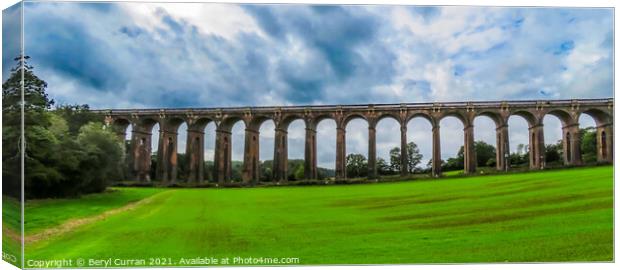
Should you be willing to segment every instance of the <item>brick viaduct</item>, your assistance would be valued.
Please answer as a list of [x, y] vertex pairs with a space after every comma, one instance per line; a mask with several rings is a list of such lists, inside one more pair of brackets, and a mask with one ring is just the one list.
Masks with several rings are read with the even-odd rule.
[[[201, 182], [204, 178], [204, 128], [212, 121], [216, 126], [216, 135], [213, 177], [220, 183], [231, 182], [231, 129], [236, 122], [243, 121], [246, 127], [242, 178], [244, 182], [251, 183], [259, 179], [259, 128], [264, 121], [272, 119], [275, 124], [275, 136], [273, 168], [274, 181], [287, 181], [287, 128], [292, 121], [302, 119], [306, 125], [305, 146], [305, 179], [317, 179], [317, 153], [316, 128], [318, 123], [325, 119], [333, 119], [337, 124], [336, 163], [335, 171], [337, 180], [346, 178], [346, 126], [352, 119], [361, 118], [368, 122], [368, 178], [377, 178], [376, 157], [376, 125], [382, 118], [391, 117], [400, 123], [401, 153], [401, 164], [406, 164], [407, 124], [412, 118], [421, 117], [428, 120], [432, 127], [432, 176], [441, 176], [440, 159], [440, 119], [449, 116], [457, 117], [464, 125], [464, 173], [475, 173], [476, 161], [474, 147], [473, 121], [477, 116], [487, 116], [496, 123], [496, 150], [497, 169], [507, 170], [509, 166], [508, 118], [513, 115], [523, 117], [529, 125], [529, 169], [541, 169], [545, 167], [544, 154], [543, 117], [549, 114], [558, 117], [562, 124], [564, 164], [581, 165], [578, 121], [581, 114], [591, 115], [597, 126], [597, 161], [602, 162], [613, 162], [613, 99], [605, 99], [457, 102], [350, 105], [336, 105], [257, 107], [171, 109], [130, 109], [96, 110], [95, 112], [105, 115], [105, 122], [115, 130], [120, 139], [124, 140], [128, 126], [132, 125], [130, 149], [127, 160], [133, 180], [148, 181], [151, 162], [151, 133], [155, 123], [160, 125], [156, 178], [169, 183], [177, 180], [177, 131], [182, 122], [187, 124], [186, 154], [188, 154], [189, 182]], [[407, 166], [402, 166], [401, 175], [407, 175]]]

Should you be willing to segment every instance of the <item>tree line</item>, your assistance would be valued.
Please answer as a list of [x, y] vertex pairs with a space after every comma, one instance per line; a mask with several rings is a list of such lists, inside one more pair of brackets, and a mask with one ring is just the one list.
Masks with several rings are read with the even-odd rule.
[[[15, 197], [20, 197], [21, 189], [21, 156], [22, 138], [25, 146], [24, 157], [24, 186], [26, 198], [68, 197], [82, 194], [104, 191], [111, 181], [118, 180], [122, 177], [123, 167], [123, 150], [122, 143], [118, 141], [114, 132], [104, 126], [101, 117], [90, 112], [88, 105], [56, 105], [46, 92], [47, 83], [36, 76], [33, 72], [33, 68], [26, 61], [30, 58], [26, 56], [16, 58], [17, 66], [12, 68], [9, 78], [2, 84], [3, 112], [3, 193]], [[23, 139], [21, 129], [22, 119], [21, 110], [22, 100], [21, 81], [22, 73], [24, 78], [23, 93]]]
[[[290, 181], [295, 181], [305, 179], [304, 160], [300, 159], [289, 159], [287, 169], [287, 179]], [[184, 153], [177, 153], [177, 160], [178, 164], [177, 171], [177, 178], [181, 181], [189, 178], [189, 164], [187, 155]], [[273, 160], [265, 160], [259, 162], [259, 181], [268, 182], [273, 181]], [[242, 161], [233, 160], [231, 163], [231, 179], [238, 181], [241, 181], [242, 177], [243, 163]], [[217, 182], [213, 177], [215, 168], [213, 161], [205, 161], [203, 165], [205, 181], [210, 182]], [[321, 180], [334, 177], [335, 173], [333, 169], [318, 167], [317, 170], [318, 180]], [[155, 151], [151, 157], [151, 164], [150, 173], [151, 179], [156, 179], [157, 161], [157, 154]]]
[[[596, 129], [592, 127], [580, 129], [580, 136], [582, 159], [585, 164], [589, 164], [596, 163]], [[474, 145], [477, 167], [487, 167], [492, 170], [496, 165], [496, 147], [483, 141], [475, 141]], [[400, 173], [401, 163], [401, 151], [399, 147], [394, 147], [389, 152], [389, 161], [382, 158], [377, 158], [377, 173], [380, 175], [394, 175]], [[420, 173], [430, 173], [432, 161], [432, 159], [427, 162], [424, 166], [420, 166], [423, 156], [414, 142], [409, 142], [407, 146], [408, 163], [407, 166], [409, 174]], [[367, 159], [364, 155], [357, 153], [353, 153], [346, 156], [347, 177], [366, 177], [368, 172], [368, 163]], [[553, 144], [547, 144], [545, 147], [545, 161], [548, 166], [563, 166], [563, 141], [560, 140]], [[512, 167], [529, 167], [529, 146], [524, 144], [519, 144], [515, 152], [509, 154], [509, 162]], [[441, 167], [442, 171], [464, 170], [464, 147], [461, 146], [456, 156], [445, 160], [441, 160]]]

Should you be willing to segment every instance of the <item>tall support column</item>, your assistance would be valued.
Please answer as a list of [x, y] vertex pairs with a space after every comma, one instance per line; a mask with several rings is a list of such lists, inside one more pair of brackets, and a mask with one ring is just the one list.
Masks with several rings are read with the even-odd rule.
[[253, 184], [257, 183], [260, 179], [259, 172], [260, 172], [259, 168], [260, 164], [259, 155], [259, 131], [255, 129], [247, 128], [245, 130], [244, 159], [243, 168], [242, 174], [243, 182], [247, 184]]
[[597, 126], [597, 162], [613, 162], [613, 124], [611, 123], [601, 125]]
[[230, 182], [232, 176], [231, 159], [232, 150], [231, 147], [231, 132], [217, 128], [216, 133], [215, 154], [214, 159], [214, 177], [220, 185], [229, 182]]
[[368, 130], [368, 176], [367, 174], [368, 179], [376, 179], [377, 177], [376, 154], [376, 129], [374, 125], [369, 125]]
[[477, 162], [474, 144], [474, 130], [473, 125], [467, 125], [464, 129], [464, 171], [466, 174], [475, 173], [476, 169]]
[[497, 148], [496, 155], [496, 169], [499, 171], [507, 171], [510, 165], [509, 156], [509, 146], [508, 125], [502, 125], [496, 129], [496, 150]]
[[401, 176], [407, 176], [409, 173], [408, 163], [407, 136], [407, 127], [405, 123], [401, 123], [401, 129], [400, 127], [401, 135], [401, 173], [400, 171]]
[[164, 183], [173, 183], [176, 181], [177, 171], [177, 137], [178, 135], [176, 131], [164, 129], [160, 129], [158, 150], [157, 155], [157, 170], [156, 177]]
[[186, 148], [186, 153], [188, 160], [188, 169], [189, 173], [188, 177], [188, 181], [192, 183], [202, 183], [204, 179], [204, 132], [200, 130], [192, 129], [188, 129], [187, 135]]
[[435, 177], [440, 177], [441, 175], [441, 161], [440, 138], [440, 128], [439, 124], [435, 124], [432, 129], [432, 176]]
[[342, 125], [337, 127], [336, 150], [336, 164], [335, 175], [336, 179], [346, 179], [346, 130]]
[[273, 180], [277, 182], [286, 182], [287, 180], [288, 155], [287, 150], [287, 131], [280, 128], [276, 128], [275, 133], [274, 153], [273, 172]]
[[567, 165], [582, 165], [581, 156], [581, 151], [580, 147], [581, 143], [580, 141], [579, 126], [578, 124], [573, 124], [562, 127], [563, 139], [563, 152], [564, 163]]
[[544, 131], [542, 123], [529, 128], [529, 147], [530, 169], [544, 169], [545, 165], [545, 160]]
[[306, 130], [305, 142], [305, 146], [304, 172], [305, 179], [316, 179], [318, 178], [316, 150], [316, 130], [310, 127], [307, 127]]
[[141, 182], [150, 182], [151, 178], [150, 176], [151, 156], [151, 140], [152, 134], [144, 129], [145, 128], [135, 125], [132, 131], [131, 147], [130, 158], [128, 159], [129, 163], [130, 170], [133, 177], [137, 180]]

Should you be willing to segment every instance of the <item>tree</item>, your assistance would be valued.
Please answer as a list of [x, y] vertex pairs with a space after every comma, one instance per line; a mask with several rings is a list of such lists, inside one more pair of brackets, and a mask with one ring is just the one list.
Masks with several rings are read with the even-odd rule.
[[91, 122], [81, 127], [77, 138], [77, 142], [84, 152], [85, 158], [80, 161], [80, 168], [82, 183], [81, 192], [89, 193], [94, 192], [102, 192], [108, 185], [112, 181], [120, 180], [122, 175], [122, 169], [123, 153], [122, 142], [118, 141], [115, 133], [111, 130], [104, 127], [102, 123]]
[[[418, 146], [413, 142], [409, 142], [407, 145], [407, 167], [409, 173], [413, 173], [418, 169], [417, 167], [421, 162], [424, 155], [420, 154]], [[395, 147], [390, 150], [390, 167], [393, 172], [399, 172], [401, 168], [401, 150], [399, 147]]]
[[394, 147], [396, 148], [392, 148], [389, 153], [390, 157], [390, 167], [393, 172], [397, 172], [400, 171], [401, 165], [401, 151], [399, 147]]
[[419, 153], [419, 149], [417, 145], [413, 142], [409, 142], [407, 145], [408, 169], [409, 173], [413, 173], [417, 170], [417, 166], [420, 164], [423, 157], [423, 155]]
[[[495, 147], [483, 141], [474, 141], [474, 149], [476, 157], [476, 164], [481, 167], [486, 166], [490, 159], [495, 159], [496, 152]], [[464, 164], [464, 148], [462, 145], [457, 155], [457, 162], [460, 164]]]
[[304, 179], [305, 176], [304, 171], [304, 165], [302, 164], [298, 164], [295, 169], [294, 171], [294, 175], [295, 179], [293, 180], [297, 180]]
[[3, 110], [9, 110], [19, 112], [21, 109], [21, 87], [22, 73], [23, 75], [24, 85], [23, 89], [24, 107], [25, 110], [32, 110], [43, 111], [51, 108], [54, 103], [53, 99], [49, 98], [45, 91], [47, 83], [36, 76], [33, 72], [33, 67], [27, 64], [27, 60], [31, 58], [28, 56], [13, 58], [17, 65], [11, 69], [10, 77], [2, 84], [3, 92]]
[[529, 162], [529, 147], [526, 145], [522, 144], [518, 144], [517, 146], [517, 150], [515, 153], [511, 153], [509, 156], [511, 166], [523, 166], [528, 164]]
[[494, 162], [491, 162], [490, 163], [491, 158], [495, 162], [496, 154], [496, 150], [494, 146], [487, 143], [483, 141], [475, 141], [474, 146], [476, 154], [477, 165], [480, 166], [488, 166], [489, 163], [494, 164]]
[[547, 164], [556, 163], [560, 163], [564, 160], [562, 159], [563, 151], [562, 140], [559, 140], [557, 143], [553, 144], [547, 144], [545, 147], [545, 161]]
[[[120, 180], [122, 173], [123, 148], [115, 133], [103, 126], [102, 121], [90, 122], [96, 120], [88, 110], [88, 106], [83, 105], [69, 115], [60, 110], [50, 110], [54, 102], [45, 92], [47, 84], [36, 76], [26, 61], [28, 56], [16, 58], [17, 67], [13, 68], [10, 77], [3, 84], [3, 186], [6, 194], [19, 197], [20, 177], [21, 112], [22, 106], [24, 111], [24, 145], [23, 154], [25, 167], [24, 184], [26, 198], [69, 197], [87, 193], [103, 191], [111, 181]], [[23, 75], [23, 104], [21, 81]]]
[[379, 175], [387, 175], [395, 173], [392, 170], [390, 166], [385, 159], [382, 158], [378, 158], [377, 161], [377, 171]]
[[359, 154], [349, 154], [346, 158], [346, 162], [347, 176], [352, 178], [355, 177], [362, 177], [367, 175], [368, 168], [368, 164], [366, 159], [363, 155]]
[[[24, 128], [27, 147], [37, 147], [41, 150], [57, 142], [53, 136], [43, 129], [50, 127], [49, 114], [45, 111], [53, 105], [54, 101], [48, 97], [45, 91], [47, 83], [33, 74], [33, 67], [27, 64], [28, 56], [20, 56], [15, 58], [16, 66], [12, 68], [8, 79], [2, 84], [3, 130], [3, 186], [4, 194], [19, 197], [21, 192], [21, 135], [22, 105], [24, 110]], [[36, 174], [42, 176], [46, 166], [40, 162], [26, 156], [25, 163], [29, 170], [27, 175]], [[35, 140], [32, 144], [28, 143], [28, 139]], [[22, 93], [24, 101], [22, 104]], [[23, 88], [22, 85], [22, 75], [23, 77]]]
[[55, 108], [54, 112], [62, 117], [67, 120], [68, 128], [69, 133], [73, 135], [77, 135], [81, 127], [85, 125], [90, 122], [103, 122], [103, 117], [92, 112], [87, 104], [75, 105], [60, 105]]
[[597, 133], [595, 128], [592, 127], [588, 127], [584, 129], [580, 129], [581, 152], [582, 156], [582, 161], [585, 163], [592, 163], [597, 161]]

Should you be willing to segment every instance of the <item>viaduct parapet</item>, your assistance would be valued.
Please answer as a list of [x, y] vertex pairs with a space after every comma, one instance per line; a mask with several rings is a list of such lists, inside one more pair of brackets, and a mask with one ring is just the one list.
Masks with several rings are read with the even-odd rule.
[[[232, 174], [231, 157], [231, 129], [236, 122], [243, 121], [246, 127], [242, 178], [244, 182], [251, 183], [259, 180], [259, 128], [264, 121], [271, 120], [275, 123], [275, 136], [273, 170], [274, 181], [282, 182], [287, 181], [287, 131], [290, 123], [299, 119], [304, 120], [306, 133], [305, 138], [304, 171], [306, 179], [317, 179], [317, 151], [316, 128], [318, 123], [325, 119], [333, 119], [337, 126], [335, 174], [337, 179], [346, 179], [346, 126], [352, 119], [364, 119], [368, 124], [368, 178], [377, 178], [376, 155], [376, 124], [385, 117], [394, 118], [400, 124], [401, 152], [401, 164], [407, 164], [407, 122], [416, 117], [421, 117], [429, 121], [432, 127], [432, 176], [441, 176], [440, 141], [440, 120], [450, 115], [460, 120], [464, 127], [464, 173], [473, 173], [476, 169], [473, 120], [479, 116], [487, 116], [495, 122], [496, 134], [496, 165], [498, 170], [507, 170], [509, 166], [508, 118], [514, 115], [524, 118], [529, 125], [529, 169], [541, 169], [545, 167], [544, 149], [543, 118], [549, 114], [558, 117], [562, 124], [563, 158], [566, 165], [582, 165], [578, 118], [583, 114], [590, 115], [596, 123], [597, 139], [597, 161], [602, 162], [613, 162], [613, 99], [604, 99], [542, 100], [524, 101], [494, 101], [339, 105], [207, 108], [131, 109], [94, 110], [105, 115], [105, 123], [116, 131], [120, 139], [124, 140], [128, 126], [132, 126], [130, 149], [127, 159], [131, 179], [142, 181], [150, 181], [152, 127], [158, 123], [160, 128], [157, 155], [156, 178], [169, 183], [177, 181], [177, 146], [179, 125], [187, 123], [187, 134], [186, 153], [188, 157], [189, 181], [200, 182], [204, 180], [204, 130], [207, 124], [214, 123], [216, 127], [216, 135], [213, 176], [220, 184], [230, 182]], [[401, 176], [409, 172], [407, 166], [401, 166]]]

